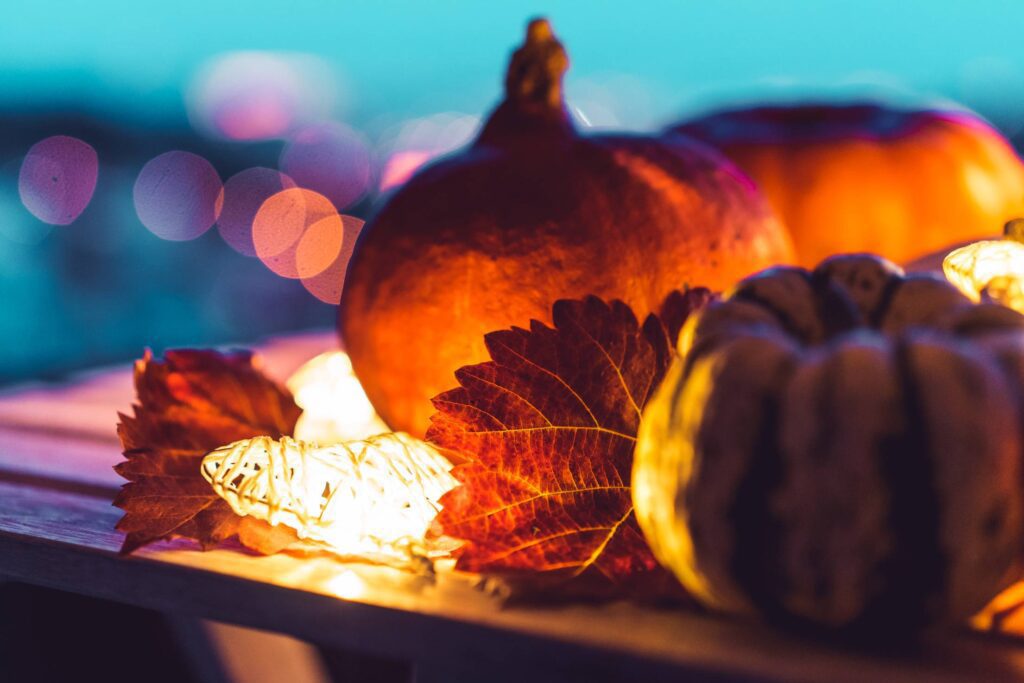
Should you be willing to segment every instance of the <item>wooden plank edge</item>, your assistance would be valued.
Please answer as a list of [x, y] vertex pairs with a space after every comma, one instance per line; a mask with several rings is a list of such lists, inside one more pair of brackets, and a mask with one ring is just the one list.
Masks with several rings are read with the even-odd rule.
[[[695, 661], [685, 666], [673, 661], [655, 660], [626, 653], [427, 614], [362, 603], [142, 558], [125, 558], [74, 545], [5, 533], [0, 534], [0, 575], [9, 580], [73, 592], [168, 613], [181, 614], [286, 634], [323, 646], [412, 661], [435, 670], [465, 669], [467, 665], [490, 680], [520, 680], [527, 671], [533, 680], [572, 681], [677, 681], [682, 674], [691, 681], [784, 681], [765, 672], [716, 669], [712, 663]], [[413, 629], [417, 637], [394, 638], [397, 633], [408, 634]]]
[[122, 486], [117, 485], [110, 485], [78, 481], [48, 474], [39, 474], [9, 470], [0, 468], [0, 482], [13, 484], [54, 491], [79, 494], [102, 499], [106, 501], [112, 501]]
[[23, 420], [0, 415], [0, 430], [12, 432], [85, 441], [95, 444], [110, 445], [120, 449], [121, 443], [117, 433], [118, 418], [116, 411], [112, 415], [110, 426], [101, 430], [97, 429], [56, 423], [46, 423]]

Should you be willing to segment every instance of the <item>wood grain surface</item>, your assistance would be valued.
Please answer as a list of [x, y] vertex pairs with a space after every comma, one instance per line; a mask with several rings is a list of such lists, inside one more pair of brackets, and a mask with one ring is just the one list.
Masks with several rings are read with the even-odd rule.
[[[330, 647], [416, 662], [418, 681], [657, 681], [661, 680], [754, 681], [985, 681], [1024, 680], [1024, 647], [1010, 640], [963, 631], [936, 637], [911, 650], [884, 654], [845, 649], [803, 639], [760, 625], [684, 611], [625, 604], [525, 606], [507, 605], [478, 587], [478, 578], [444, 571], [435, 576], [418, 576], [388, 568], [342, 563], [326, 555], [258, 557], [234, 548], [201, 553], [185, 542], [159, 544], [125, 559], [116, 554], [122, 536], [112, 528], [121, 513], [109, 503], [120, 482], [109, 468], [120, 459], [116, 438], [111, 437], [117, 412], [132, 402], [128, 368], [90, 376], [67, 387], [34, 387], [0, 397], [0, 576], [155, 609], [185, 617], [199, 617], [282, 633]], [[334, 342], [327, 334], [281, 341], [268, 348], [268, 369], [279, 378]]]

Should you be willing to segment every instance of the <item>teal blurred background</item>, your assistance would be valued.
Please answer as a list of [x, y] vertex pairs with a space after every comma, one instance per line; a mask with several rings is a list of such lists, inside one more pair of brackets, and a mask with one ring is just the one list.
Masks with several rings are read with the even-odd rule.
[[[222, 182], [252, 166], [286, 170], [297, 179], [310, 169], [281, 155], [303, 130], [330, 122], [345, 124], [326, 152], [342, 154], [330, 182], [350, 188], [330, 198], [346, 216], [366, 217], [381, 189], [395, 187], [416, 164], [465, 142], [499, 95], [505, 63], [530, 16], [548, 15], [573, 60], [566, 87], [570, 107], [582, 126], [648, 130], [722, 104], [761, 99], [882, 97], [904, 102], [962, 103], [984, 115], [1017, 143], [1024, 126], [1024, 2], [641, 2], [314, 2], [310, 1], [223, 3], [201, 0], [154, 3], [95, 0], [88, 2], [17, 3], [7, 8], [0, 30], [0, 376], [0, 385], [33, 378], [54, 379], [81, 367], [126, 361], [150, 347], [252, 342], [271, 333], [333, 325], [335, 290], [313, 294], [302, 282], [277, 275], [259, 260], [230, 249], [216, 227], [187, 242], [157, 237], [160, 230], [143, 224], [134, 187], [146, 162], [170, 150], [185, 150], [207, 159]], [[95, 191], [85, 209], [68, 225], [48, 225], [26, 209], [24, 159], [34, 144], [53, 135], [73, 136], [95, 149], [99, 163]]]

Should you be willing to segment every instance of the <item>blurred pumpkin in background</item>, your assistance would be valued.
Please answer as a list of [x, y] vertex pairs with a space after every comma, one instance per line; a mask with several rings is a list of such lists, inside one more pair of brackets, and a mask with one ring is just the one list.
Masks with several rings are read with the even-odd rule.
[[667, 293], [686, 284], [722, 288], [750, 272], [791, 259], [790, 240], [751, 181], [730, 162], [706, 146], [679, 136], [670, 139], [620, 134], [582, 135], [575, 130], [564, 104], [561, 79], [568, 66], [567, 54], [544, 19], [530, 22], [525, 44], [512, 55], [505, 84], [506, 95], [471, 146], [422, 170], [396, 192], [370, 220], [357, 245], [348, 271], [340, 313], [340, 331], [356, 372], [374, 406], [392, 428], [423, 435], [433, 411], [430, 399], [455, 384], [456, 369], [487, 360], [484, 334], [515, 325], [526, 326], [533, 319], [549, 322], [554, 300], [592, 295], [626, 301], [641, 318], [659, 307]]
[[791, 234], [800, 264], [810, 266], [836, 252], [875, 252], [897, 262], [908, 262], [948, 245], [997, 234], [1005, 221], [1020, 214], [1024, 206], [1024, 168], [1016, 153], [1000, 133], [979, 118], [963, 111], [897, 110], [874, 104], [826, 105], [810, 104], [725, 110], [678, 125], [672, 131], [700, 139], [721, 150], [756, 180]]

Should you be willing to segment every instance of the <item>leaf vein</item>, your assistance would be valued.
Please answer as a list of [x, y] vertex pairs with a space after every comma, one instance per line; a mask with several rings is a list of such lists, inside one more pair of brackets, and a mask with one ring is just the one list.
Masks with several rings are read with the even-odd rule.
[[589, 567], [595, 563], [619, 529], [633, 513], [633, 507], [630, 505], [623, 517], [618, 520], [610, 529], [607, 535], [600, 545], [594, 550], [588, 559], [581, 564], [579, 570], [574, 574], [577, 576], [583, 573]]
[[542, 491], [529, 497], [480, 514], [458, 520], [453, 524], [460, 525], [486, 518], [517, 507], [539, 500], [552, 497], [582, 494], [595, 492], [618, 491], [630, 491], [630, 486], [614, 485], [599, 486], [553, 491]]
[[[503, 386], [479, 376], [471, 374], [467, 372], [467, 376], [471, 377], [483, 383], [507, 393], [523, 402], [538, 414], [549, 425], [553, 424], [549, 418], [536, 406], [530, 401], [520, 394], [507, 387]], [[504, 421], [495, 419], [501, 424], [506, 425]]]
[[530, 365], [549, 375], [554, 378], [560, 383], [578, 400], [580, 404], [587, 412], [596, 425], [600, 425], [600, 422], [581, 395], [558, 374], [542, 366], [505, 344], [501, 344], [504, 348]]
[[[606, 526], [599, 526], [595, 527], [580, 527], [542, 537], [522, 544], [489, 559], [487, 563], [493, 563], [504, 559], [516, 553], [559, 538], [596, 531], [603, 531], [610, 528]], [[618, 527], [612, 527], [613, 531]]]
[[587, 338], [591, 340], [600, 351], [614, 370], [624, 390], [626, 396], [639, 417], [641, 414], [641, 410], [631, 392], [624, 376], [621, 368], [612, 358], [605, 347], [584, 327], [580, 324], [579, 328]]
[[549, 431], [588, 431], [608, 434], [635, 443], [637, 438], [630, 435], [597, 425], [593, 426], [553, 425], [547, 426], [506, 428], [497, 430], [468, 430], [464, 433], [476, 435], [503, 434], [522, 432]]

